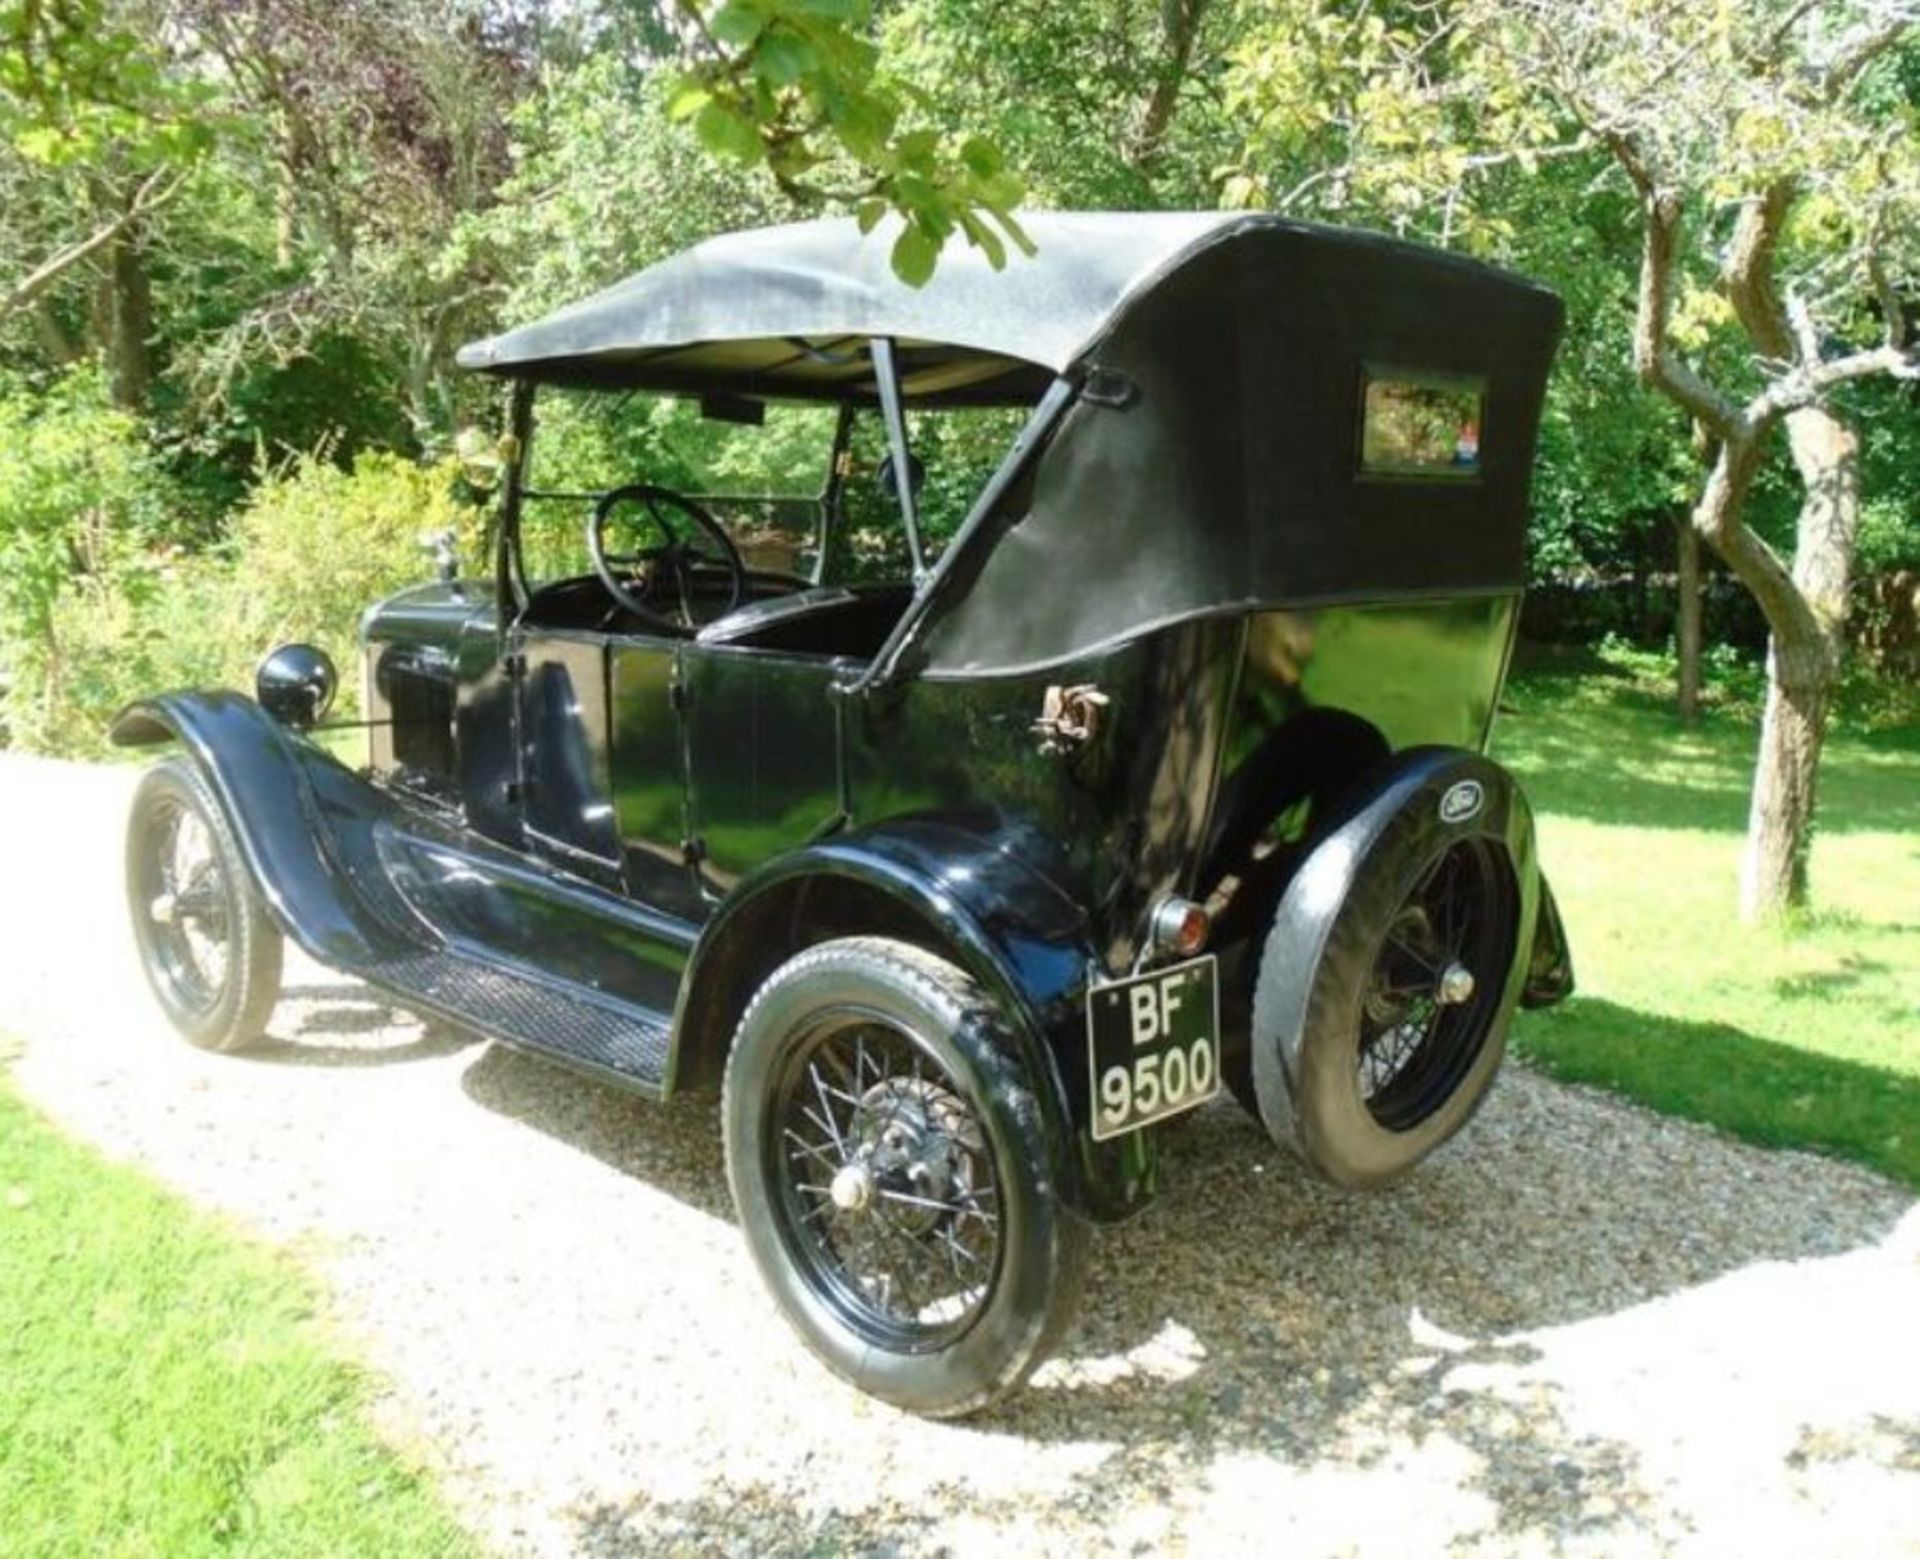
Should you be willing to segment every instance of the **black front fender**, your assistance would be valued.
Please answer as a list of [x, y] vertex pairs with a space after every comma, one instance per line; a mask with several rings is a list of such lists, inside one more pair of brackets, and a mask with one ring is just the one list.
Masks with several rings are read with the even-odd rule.
[[370, 873], [352, 874], [347, 862], [376, 860], [371, 832], [388, 805], [379, 792], [318, 747], [288, 732], [251, 699], [231, 691], [170, 693], [132, 703], [115, 718], [108, 733], [117, 746], [139, 746], [177, 739], [206, 777], [229, 820], [259, 892], [275, 922], [313, 957], [349, 972], [360, 972], [406, 944], [393, 921], [377, 912], [369, 899]]
[[1059, 1180], [1071, 1204], [1087, 1216], [1110, 1222], [1145, 1207], [1155, 1188], [1156, 1149], [1149, 1133], [1095, 1145], [1089, 1134], [1084, 999], [1090, 973], [1098, 968], [1090, 918], [1057, 846], [1031, 826], [997, 813], [968, 812], [907, 817], [821, 842], [783, 856], [740, 885], [706, 929], [692, 955], [676, 1016], [676, 1047], [683, 1068], [711, 1080], [724, 1056], [732, 1025], [751, 990], [782, 961], [810, 943], [846, 934], [891, 934], [927, 946], [958, 965], [994, 997], [1017, 1034]]

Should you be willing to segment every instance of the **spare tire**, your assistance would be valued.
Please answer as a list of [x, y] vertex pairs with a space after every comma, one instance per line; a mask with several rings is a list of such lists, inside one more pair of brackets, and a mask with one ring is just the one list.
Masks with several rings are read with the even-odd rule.
[[1540, 896], [1531, 813], [1512, 776], [1483, 756], [1453, 748], [1422, 748], [1401, 753], [1368, 776], [1364, 799], [1315, 843], [1280, 900], [1256, 976], [1250, 1027], [1252, 1080], [1260, 1117], [1274, 1139], [1293, 1150], [1316, 1175], [1339, 1186], [1370, 1189], [1398, 1179], [1462, 1127], [1482, 1101], [1502, 1060], [1507, 1030], [1524, 983]]

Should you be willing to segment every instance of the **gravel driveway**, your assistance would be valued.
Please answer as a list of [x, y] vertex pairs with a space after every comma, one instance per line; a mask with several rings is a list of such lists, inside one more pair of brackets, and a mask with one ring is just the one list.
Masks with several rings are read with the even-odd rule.
[[248, 1060], [202, 1056], [172, 1039], [145, 996], [122, 921], [117, 856], [131, 773], [0, 757], [0, 1025], [25, 1041], [15, 1068], [26, 1090], [72, 1130], [305, 1255], [336, 1296], [340, 1328], [386, 1380], [385, 1427], [434, 1465], [465, 1518], [506, 1552], [1160, 1552], [1705, 1551], [1743, 1555], [1920, 1552], [1920, 1208], [1884, 1180], [1808, 1156], [1760, 1152], [1511, 1067], [1475, 1126], [1398, 1191], [1356, 1200], [1313, 1187], [1230, 1105], [1201, 1111], [1170, 1138], [1163, 1199], [1147, 1217], [1098, 1239], [1085, 1318], [1060, 1359], [1008, 1408], [963, 1425], [927, 1425], [862, 1399], [815, 1366], [761, 1294], [731, 1218], [710, 1099], [653, 1107], [395, 1010], [374, 994], [293, 959], [272, 1050]]

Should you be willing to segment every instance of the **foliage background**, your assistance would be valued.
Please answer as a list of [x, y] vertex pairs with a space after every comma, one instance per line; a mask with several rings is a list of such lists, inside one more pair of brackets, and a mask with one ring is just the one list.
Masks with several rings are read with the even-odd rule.
[[[1569, 324], [1542, 431], [1528, 631], [1537, 637], [1663, 646], [1672, 630], [1674, 530], [1700, 480], [1701, 458], [1681, 417], [1637, 384], [1627, 352], [1637, 238], [1631, 193], [1584, 158], [1460, 165], [1462, 120], [1481, 142], [1539, 142], [1525, 102], [1494, 85], [1430, 95], [1445, 123], [1381, 95], [1374, 75], [1434, 9], [1332, 0], [882, 0], [749, 0], [720, 7], [603, 0], [0, 0], [0, 277], [23, 277], [106, 223], [123, 227], [0, 320], [0, 726], [11, 743], [59, 751], [97, 751], [101, 723], [124, 698], [168, 683], [237, 682], [274, 638], [300, 632], [346, 651], [365, 601], [428, 570], [419, 536], [452, 525], [473, 545], [481, 521], [448, 458], [461, 428], [497, 422], [496, 390], [453, 369], [460, 342], [558, 305], [712, 233], [840, 205], [892, 208], [927, 237], [991, 242], [1024, 263], [993, 203], [1121, 208], [1213, 206], [1255, 200], [1462, 247], [1543, 278], [1567, 297]], [[630, 406], [597, 431], [583, 418], [554, 427], [546, 454], [699, 490], [813, 486], [825, 435], [803, 419], [754, 451], [681, 408]], [[1861, 634], [1879, 654], [1899, 601], [1875, 582], [1920, 570], [1920, 386], [1876, 380], [1847, 387], [1844, 406], [1864, 431]], [[988, 424], [926, 435], [934, 524], [950, 524], [998, 437]], [[1738, 590], [1710, 582], [1708, 628], [1727, 671], [1758, 663], [1765, 627]], [[1873, 78], [1873, 111], [1891, 132], [1920, 125], [1920, 45], [1909, 39]], [[1756, 529], [1785, 542], [1799, 495], [1777, 449], [1753, 500]], [[1682, 303], [1687, 338], [1708, 358], [1740, 350], [1704, 292]], [[1429, 186], [1450, 178], [1473, 198], [1435, 205]]]

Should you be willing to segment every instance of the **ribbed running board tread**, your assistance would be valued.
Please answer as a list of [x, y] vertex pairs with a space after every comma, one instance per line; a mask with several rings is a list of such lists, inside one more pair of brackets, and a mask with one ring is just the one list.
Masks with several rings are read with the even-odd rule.
[[387, 959], [366, 973], [370, 980], [492, 1036], [624, 1077], [656, 1091], [665, 1080], [670, 1035], [666, 1022], [626, 1011], [443, 950]]

